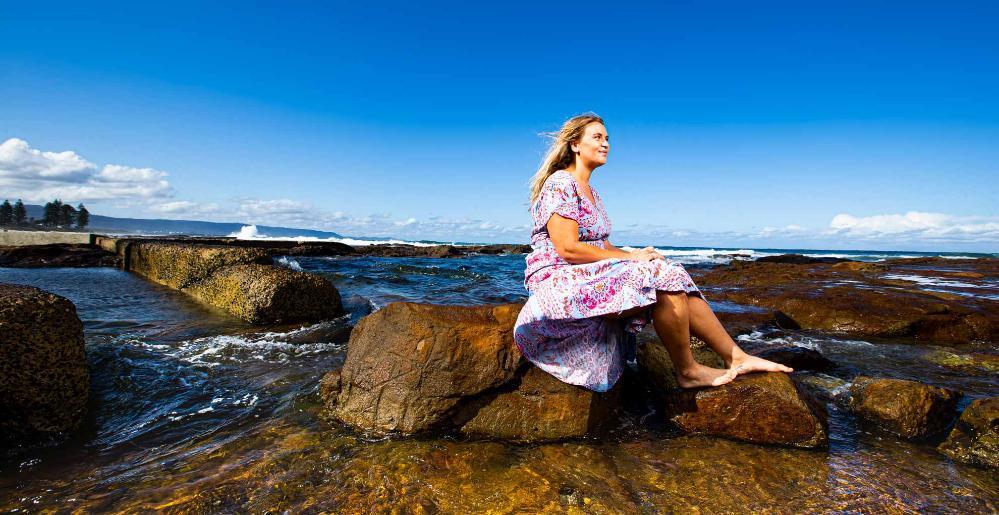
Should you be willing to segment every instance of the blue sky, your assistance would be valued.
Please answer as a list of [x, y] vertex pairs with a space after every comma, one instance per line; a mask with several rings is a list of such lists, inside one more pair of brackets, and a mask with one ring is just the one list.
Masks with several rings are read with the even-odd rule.
[[346, 235], [491, 242], [528, 242], [527, 186], [546, 144], [539, 135], [579, 112], [595, 111], [606, 119], [612, 145], [608, 163], [590, 181], [608, 205], [615, 244], [920, 250], [999, 251], [999, 40], [994, 33], [999, 11], [994, 2], [944, 4], [849, 2], [611, 4], [607, 3], [501, 3], [484, 7], [458, 3], [342, 4], [170, 3], [162, 5], [0, 2], [0, 195], [40, 201], [56, 195], [107, 215], [235, 221], [333, 230]]

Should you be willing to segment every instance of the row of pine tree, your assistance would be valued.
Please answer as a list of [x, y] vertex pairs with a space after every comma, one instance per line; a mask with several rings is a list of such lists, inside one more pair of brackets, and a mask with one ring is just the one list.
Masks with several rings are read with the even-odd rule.
[[41, 225], [46, 227], [79, 228], [85, 228], [89, 223], [89, 212], [81, 202], [75, 209], [72, 205], [62, 203], [59, 199], [46, 203], [44, 208], [42, 221], [28, 220], [26, 208], [20, 198], [13, 205], [6, 199], [0, 206], [0, 226], [10, 226]]

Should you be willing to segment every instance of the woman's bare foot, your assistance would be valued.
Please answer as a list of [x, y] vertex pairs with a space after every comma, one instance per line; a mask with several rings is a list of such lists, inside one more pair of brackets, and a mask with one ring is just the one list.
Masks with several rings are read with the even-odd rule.
[[743, 374], [762, 371], [769, 372], [783, 372], [788, 373], [793, 372], [793, 368], [761, 358], [739, 351], [728, 365], [728, 370], [733, 370], [739, 367], [738, 374]]
[[687, 370], [681, 371], [677, 371], [675, 375], [679, 386], [683, 388], [692, 388], [723, 385], [734, 380], [739, 371], [732, 369], [727, 370], [714, 368], [699, 364], [694, 364], [696, 365]]

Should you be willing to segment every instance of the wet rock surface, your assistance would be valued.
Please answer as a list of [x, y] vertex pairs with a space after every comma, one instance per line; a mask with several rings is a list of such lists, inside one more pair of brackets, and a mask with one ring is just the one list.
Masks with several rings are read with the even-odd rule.
[[33, 287], [0, 283], [0, 447], [27, 443], [56, 437], [77, 427], [85, 416], [89, 390], [89, 372], [84, 349], [83, 325], [76, 313], [76, 308], [69, 300]]
[[850, 404], [853, 411], [863, 418], [891, 432], [908, 439], [922, 439], [942, 432], [953, 420], [956, 414], [956, 405], [962, 394], [954, 390], [932, 386], [909, 380], [875, 378], [863, 376], [854, 378], [850, 391], [851, 395]]
[[803, 448], [824, 447], [828, 445], [828, 427], [826, 409], [813, 399], [810, 394], [796, 385], [788, 374], [777, 372], [742, 374], [732, 382], [718, 387], [692, 390], [676, 390], [667, 397], [666, 409], [671, 421], [684, 431], [691, 434], [708, 435], [761, 444], [772, 444]]
[[995, 341], [999, 335], [999, 301], [993, 300], [994, 292], [988, 283], [973, 278], [999, 277], [999, 259], [962, 259], [921, 258], [889, 260], [883, 263], [856, 263], [852, 262], [791, 264], [786, 262], [736, 261], [703, 274], [697, 280], [708, 289], [710, 298], [757, 306], [782, 312], [803, 328], [842, 333], [863, 337], [910, 338], [914, 340], [956, 344], [980, 341]]
[[957, 462], [999, 469], [999, 397], [991, 397], [976, 400], [967, 406], [945, 441], [938, 446], [939, 450]]
[[81, 267], [120, 267], [121, 261], [116, 255], [100, 248], [84, 244], [51, 244], [49, 245], [12, 246], [0, 246], [0, 267], [25, 268]]

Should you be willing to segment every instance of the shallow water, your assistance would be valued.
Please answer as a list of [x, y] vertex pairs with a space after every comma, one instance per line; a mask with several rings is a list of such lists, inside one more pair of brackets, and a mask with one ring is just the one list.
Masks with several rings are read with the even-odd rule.
[[[349, 327], [369, 312], [395, 300], [463, 304], [523, 301], [523, 255], [456, 258], [286, 258], [281, 264], [325, 275], [341, 290], [349, 314], [318, 325], [253, 328], [174, 291], [112, 269], [0, 269], [0, 281], [34, 285], [70, 298], [84, 321], [92, 379], [91, 412], [83, 429], [61, 445], [8, 456], [0, 466], [0, 511], [60, 509], [139, 511], [151, 509], [213, 511], [388, 511], [394, 507], [416, 512], [558, 512], [881, 511], [904, 512], [929, 511], [995, 512], [999, 479], [985, 470], [954, 463], [934, 450], [933, 443], [905, 443], [859, 423], [836, 402], [856, 374], [909, 378], [965, 391], [962, 407], [977, 397], [999, 395], [994, 345], [954, 347], [849, 340], [811, 332], [753, 333], [740, 339], [744, 347], [795, 344], [817, 349], [838, 364], [832, 372], [801, 377], [826, 389], [830, 418], [831, 448], [819, 451], [785, 449], [673, 434], [652, 416], [642, 421], [626, 416], [619, 427], [604, 437], [541, 445], [431, 438], [371, 439], [318, 419], [318, 380], [343, 361]], [[747, 307], [718, 303], [715, 309], [737, 311]]]

